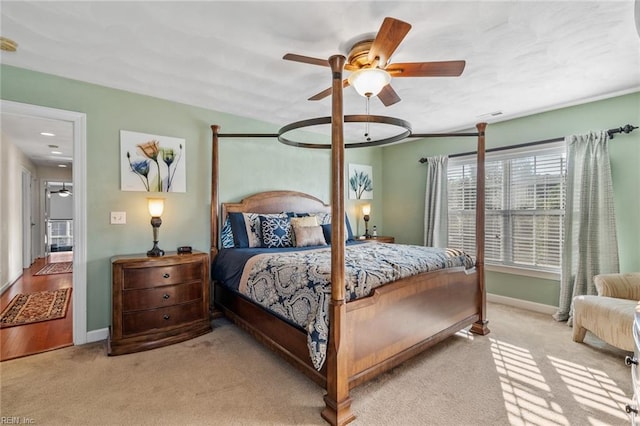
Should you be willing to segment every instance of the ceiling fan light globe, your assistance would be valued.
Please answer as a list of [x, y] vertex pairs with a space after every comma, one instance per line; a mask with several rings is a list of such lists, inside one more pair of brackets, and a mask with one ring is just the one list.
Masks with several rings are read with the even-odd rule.
[[58, 192], [58, 195], [61, 197], [69, 197], [67, 196], [71, 195], [69, 191], [65, 190], [62, 190]]
[[391, 77], [389, 73], [379, 68], [364, 68], [366, 69], [361, 69], [354, 72], [348, 77], [349, 84], [354, 87], [359, 94], [364, 97], [377, 96], [385, 85], [386, 86], [391, 81]]

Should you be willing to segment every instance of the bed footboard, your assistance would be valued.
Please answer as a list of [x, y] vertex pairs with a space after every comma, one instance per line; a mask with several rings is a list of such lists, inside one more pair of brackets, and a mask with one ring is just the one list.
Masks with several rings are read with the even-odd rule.
[[371, 297], [347, 303], [346, 321], [348, 349], [346, 356], [348, 357], [350, 389], [390, 369], [478, 320], [480, 316], [480, 294], [477, 284], [477, 274], [475, 270], [465, 270], [461, 268], [455, 271], [446, 270], [427, 273], [413, 276], [375, 290]]
[[[347, 322], [345, 339], [348, 364], [349, 388], [355, 387], [389, 370], [480, 319], [480, 306], [481, 296], [477, 284], [477, 273], [475, 269], [469, 270], [458, 268], [426, 273], [406, 278], [376, 289], [371, 296], [347, 303], [346, 308]], [[321, 371], [315, 370], [309, 356], [306, 333], [225, 287], [216, 283], [214, 291], [216, 305], [226, 316], [284, 358], [322, 387], [326, 388], [326, 363]]]

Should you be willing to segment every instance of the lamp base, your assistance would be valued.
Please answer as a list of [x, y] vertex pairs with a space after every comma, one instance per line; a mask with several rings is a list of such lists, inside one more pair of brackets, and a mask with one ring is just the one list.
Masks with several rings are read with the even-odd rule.
[[157, 241], [154, 241], [154, 244], [151, 250], [147, 251], [147, 256], [154, 257], [164, 256], [165, 255], [165, 251], [161, 249], [157, 246]]

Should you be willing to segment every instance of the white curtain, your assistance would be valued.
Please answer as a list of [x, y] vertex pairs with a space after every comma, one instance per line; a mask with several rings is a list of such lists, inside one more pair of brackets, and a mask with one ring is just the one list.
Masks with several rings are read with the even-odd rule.
[[447, 171], [448, 157], [444, 156], [428, 157], [426, 164], [427, 173], [425, 199], [424, 240], [424, 246], [441, 247], [447, 247], [448, 241], [448, 208], [447, 185]]
[[564, 230], [565, 234], [563, 244], [559, 309], [554, 318], [559, 321], [568, 320], [571, 325], [573, 298], [578, 295], [597, 294], [592, 278], [597, 274], [619, 272], [619, 264], [610, 162], [608, 149], [609, 137], [605, 130], [582, 135], [573, 135], [565, 138], [567, 150], [567, 179]]

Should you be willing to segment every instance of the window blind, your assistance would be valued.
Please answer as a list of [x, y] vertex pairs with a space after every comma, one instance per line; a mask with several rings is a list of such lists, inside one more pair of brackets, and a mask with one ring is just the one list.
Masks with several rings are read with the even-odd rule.
[[[485, 165], [486, 180], [485, 185], [485, 261], [489, 264], [494, 264], [555, 272], [559, 273], [563, 232], [562, 228], [565, 200], [566, 157], [564, 143], [508, 150], [487, 154]], [[448, 170], [449, 224], [449, 246], [460, 248], [475, 255], [475, 223], [476, 173], [475, 156], [450, 158]]]

